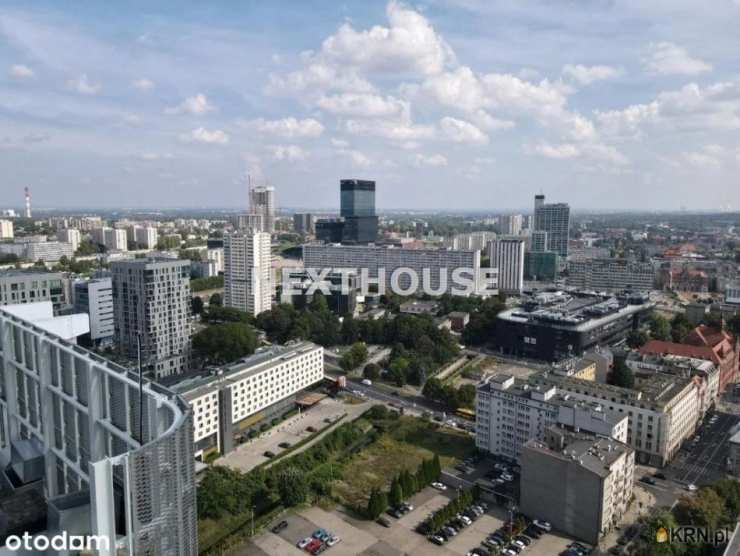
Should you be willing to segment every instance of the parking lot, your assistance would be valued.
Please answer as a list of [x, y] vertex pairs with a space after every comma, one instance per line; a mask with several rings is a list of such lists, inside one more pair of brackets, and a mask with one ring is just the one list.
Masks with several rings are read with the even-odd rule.
[[[271, 556], [295, 556], [308, 554], [295, 545], [321, 527], [342, 540], [322, 553], [331, 556], [392, 556], [417, 555], [462, 556], [477, 547], [491, 534], [502, 527], [508, 518], [507, 509], [493, 505], [469, 526], [463, 529], [441, 547], [431, 543], [426, 536], [415, 531], [417, 525], [433, 512], [448, 504], [455, 495], [453, 488], [443, 492], [428, 487], [409, 500], [415, 509], [398, 519], [383, 514], [389, 523], [389, 527], [348, 514], [340, 507], [328, 512], [316, 506], [288, 514], [276, 521], [287, 520], [288, 526], [277, 534], [267, 530], [241, 549], [230, 552], [231, 556], [247, 556], [267, 554]], [[521, 553], [525, 556], [554, 556], [563, 551], [573, 540], [555, 532], [542, 535]]]

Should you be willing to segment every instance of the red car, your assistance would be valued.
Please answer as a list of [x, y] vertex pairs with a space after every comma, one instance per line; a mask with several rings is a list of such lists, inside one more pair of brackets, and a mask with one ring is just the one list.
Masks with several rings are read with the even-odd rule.
[[322, 540], [317, 539], [313, 539], [309, 544], [304, 547], [304, 551], [311, 553], [317, 548], [323, 544]]

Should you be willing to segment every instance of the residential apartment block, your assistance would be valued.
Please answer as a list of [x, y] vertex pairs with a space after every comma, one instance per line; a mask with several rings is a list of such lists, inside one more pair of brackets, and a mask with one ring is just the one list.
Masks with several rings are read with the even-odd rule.
[[112, 281], [111, 277], [103, 277], [74, 283], [74, 307], [76, 312], [88, 314], [90, 329], [90, 340], [95, 345], [106, 345], [112, 343], [115, 332]]
[[488, 243], [488, 254], [490, 266], [498, 269], [498, 287], [499, 291], [509, 294], [521, 294], [524, 284], [524, 268], [525, 240], [514, 238], [500, 238]]
[[270, 309], [275, 288], [272, 267], [272, 259], [270, 241], [270, 234], [265, 232], [253, 232], [243, 233], [239, 232], [224, 235], [224, 305], [247, 312], [255, 316]]
[[42, 301], [51, 301], [56, 312], [67, 303], [63, 282], [62, 273], [40, 272], [17, 270], [0, 271], [0, 305], [32, 303]]
[[616, 258], [599, 258], [597, 259], [589, 259], [569, 260], [568, 265], [568, 276], [565, 281], [569, 286], [586, 289], [602, 291], [637, 290], [650, 290], [654, 288], [655, 274], [652, 263]]

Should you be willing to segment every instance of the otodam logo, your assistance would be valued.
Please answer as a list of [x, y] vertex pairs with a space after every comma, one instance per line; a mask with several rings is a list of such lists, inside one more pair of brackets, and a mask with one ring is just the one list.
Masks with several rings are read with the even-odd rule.
[[656, 543], [705, 544], [716, 546], [720, 546], [726, 544], [731, 537], [732, 533], [731, 529], [712, 529], [704, 527], [692, 526], [685, 526], [674, 528], [666, 528], [661, 526], [656, 530], [655, 537]]

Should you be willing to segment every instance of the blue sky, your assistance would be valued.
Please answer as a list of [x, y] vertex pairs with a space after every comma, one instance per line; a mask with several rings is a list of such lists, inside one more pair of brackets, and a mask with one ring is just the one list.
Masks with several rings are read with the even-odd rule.
[[38, 207], [246, 207], [246, 176], [275, 185], [280, 207], [336, 207], [340, 177], [377, 179], [379, 207], [500, 210], [530, 207], [533, 193], [542, 191], [553, 201], [569, 201], [575, 208], [739, 209], [740, 201], [740, 0], [714, 0], [710, 3], [684, 0], [505, 0], [433, 0], [421, 3], [363, 1], [340, 3], [324, 1], [276, 2], [151, 3], [3, 2], [0, 11], [0, 205], [20, 206], [23, 186], [30, 186]]

